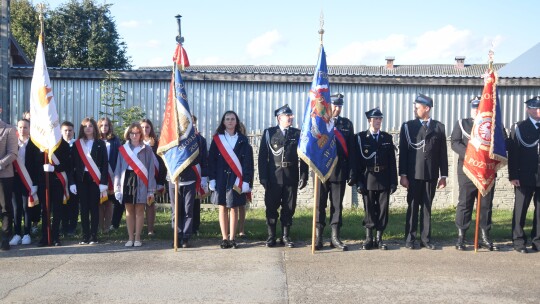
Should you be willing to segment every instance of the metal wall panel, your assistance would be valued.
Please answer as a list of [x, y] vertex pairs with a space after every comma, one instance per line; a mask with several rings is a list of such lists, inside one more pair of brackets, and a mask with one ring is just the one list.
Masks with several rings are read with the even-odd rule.
[[[300, 128], [308, 92], [310, 87], [309, 83], [208, 81], [185, 81], [191, 111], [198, 117], [199, 131], [209, 140], [219, 124], [221, 117], [226, 110], [235, 110], [249, 133], [261, 133], [264, 128], [277, 124], [273, 113], [275, 109], [287, 103], [296, 115], [294, 126]], [[434, 98], [433, 118], [442, 121], [446, 127], [447, 136], [449, 136], [456, 120], [468, 116], [469, 110], [468, 101], [481, 93], [482, 86], [437, 86], [353, 84], [330, 84], [332, 93], [341, 92], [345, 94], [345, 104], [342, 115], [352, 120], [356, 132], [364, 130], [368, 127], [364, 112], [379, 105], [385, 116], [382, 129], [397, 133], [403, 122], [413, 118], [413, 100], [418, 93], [423, 93]], [[51, 79], [59, 114], [61, 120], [71, 120], [76, 126], [86, 116], [99, 117], [99, 111], [104, 110], [100, 103], [100, 80], [72, 79], [56, 79]], [[125, 107], [139, 106], [155, 124], [156, 130], [160, 129], [169, 87], [169, 81], [127, 80], [122, 82], [123, 89], [127, 91]], [[508, 129], [513, 122], [525, 119], [526, 113], [523, 102], [527, 99], [540, 94], [540, 87], [498, 87], [504, 124]], [[10, 83], [11, 103], [11, 122], [13, 123], [29, 108], [30, 78], [12, 78]]]

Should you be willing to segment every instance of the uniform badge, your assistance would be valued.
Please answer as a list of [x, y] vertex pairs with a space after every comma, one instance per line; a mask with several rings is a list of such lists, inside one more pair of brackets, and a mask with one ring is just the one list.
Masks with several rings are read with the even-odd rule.
[[274, 144], [274, 148], [277, 148], [279, 146], [276, 144]]
[[364, 153], [368, 153], [368, 149], [366, 149], [365, 148]]

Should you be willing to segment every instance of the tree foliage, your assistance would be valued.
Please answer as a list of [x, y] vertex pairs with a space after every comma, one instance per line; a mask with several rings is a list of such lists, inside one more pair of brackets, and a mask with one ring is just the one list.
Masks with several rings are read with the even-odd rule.
[[[110, 12], [111, 4], [97, 4], [95, 0], [69, 0], [44, 16], [46, 58], [48, 66], [63, 67], [84, 67], [118, 69], [131, 67], [130, 59], [127, 55], [127, 46], [120, 37], [116, 29], [115, 21]], [[33, 15], [37, 20], [38, 16], [37, 9], [27, 0], [12, 0], [11, 5], [11, 27], [13, 35], [18, 41], [23, 40], [24, 44], [23, 48], [27, 54], [35, 53], [35, 47], [40, 27], [39, 22], [35, 21], [32, 29]], [[34, 43], [29, 43], [32, 47], [27, 46], [26, 41], [34, 38]], [[37, 37], [31, 36], [31, 32]]]

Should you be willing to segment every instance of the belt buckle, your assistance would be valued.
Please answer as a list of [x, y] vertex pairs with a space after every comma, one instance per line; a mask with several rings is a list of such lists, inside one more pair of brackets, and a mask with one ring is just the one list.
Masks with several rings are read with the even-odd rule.
[[288, 168], [288, 162], [282, 162], [282, 167], [286, 168], [287, 166]]
[[374, 172], [379, 172], [380, 171], [380, 167], [377, 165], [375, 166], [374, 166], [373, 170], [374, 168]]

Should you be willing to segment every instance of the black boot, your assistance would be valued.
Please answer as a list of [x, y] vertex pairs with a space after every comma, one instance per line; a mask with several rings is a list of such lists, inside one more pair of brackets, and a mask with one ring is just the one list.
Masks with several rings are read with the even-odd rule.
[[273, 225], [269, 224], [267, 225], [268, 237], [266, 241], [266, 247], [274, 247], [276, 244], [276, 226], [275, 224]]
[[284, 226], [282, 227], [283, 235], [281, 242], [284, 245], [290, 248], [292, 248], [294, 247], [294, 243], [291, 239], [289, 235], [290, 231], [290, 226]]
[[323, 235], [324, 227], [321, 225], [317, 225], [316, 229], [315, 246], [315, 250], [321, 250], [323, 247]]
[[464, 229], [458, 229], [458, 238], [455, 246], [456, 250], [458, 250], [462, 251], [466, 249], [465, 242], [465, 238], [466, 230]]
[[499, 249], [498, 247], [493, 245], [489, 238], [489, 231], [484, 229], [481, 229], [481, 240], [479, 243], [479, 247], [482, 248], [488, 249], [490, 251], [499, 251]]
[[369, 250], [373, 248], [373, 241], [372, 228], [366, 228], [366, 238], [364, 242], [363, 241], [362, 249], [365, 250]]
[[383, 243], [383, 237], [382, 239], [383, 231], [377, 231], [376, 236], [376, 244], [379, 249], [383, 250], [387, 250], [387, 245]]
[[348, 247], [344, 244], [341, 241], [339, 236], [340, 232], [340, 229], [338, 225], [336, 224], [335, 224], [331, 226], [332, 230], [331, 239], [331, 247], [333, 248], [337, 248], [343, 251], [347, 251], [348, 249]]

